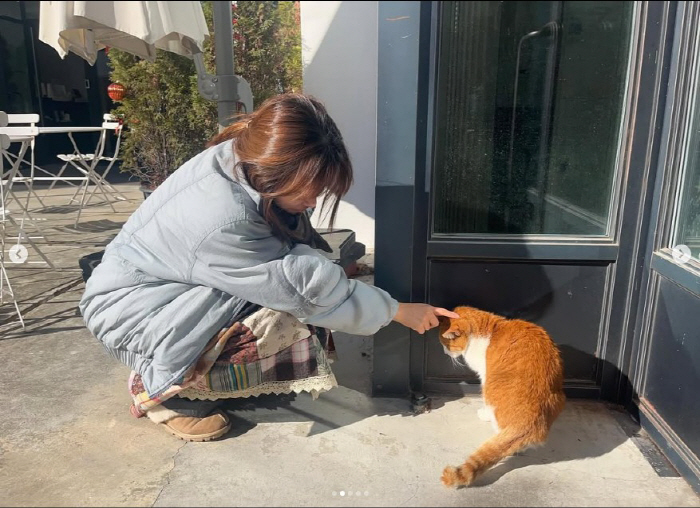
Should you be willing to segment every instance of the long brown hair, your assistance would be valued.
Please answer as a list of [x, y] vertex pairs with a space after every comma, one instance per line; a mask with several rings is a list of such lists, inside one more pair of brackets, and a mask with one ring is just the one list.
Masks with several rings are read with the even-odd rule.
[[277, 236], [289, 241], [289, 233], [274, 206], [272, 201], [277, 197], [295, 195], [324, 195], [321, 211], [326, 210], [330, 203], [329, 227], [333, 226], [341, 197], [347, 193], [353, 181], [352, 165], [343, 140], [339, 130], [321, 102], [308, 95], [289, 93], [271, 97], [251, 114], [240, 116], [231, 124], [209, 142], [207, 147], [232, 139], [239, 165], [250, 186], [261, 195], [263, 216]]

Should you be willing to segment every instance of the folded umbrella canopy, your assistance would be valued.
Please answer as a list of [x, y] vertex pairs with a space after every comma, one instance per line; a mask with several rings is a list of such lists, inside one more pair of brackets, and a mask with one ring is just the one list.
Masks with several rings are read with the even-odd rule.
[[202, 56], [203, 45], [209, 34], [200, 1], [40, 1], [39, 39], [53, 47], [63, 59], [70, 51], [94, 65], [99, 50], [109, 47], [125, 51], [150, 61], [155, 60], [157, 48], [193, 58], [197, 69], [199, 90], [203, 97], [217, 101], [219, 106], [219, 124], [224, 126], [240, 102], [248, 113], [253, 110], [252, 94], [247, 82], [233, 73], [233, 43], [231, 29], [231, 4], [227, 1], [214, 3], [217, 76], [206, 74]]
[[99, 50], [108, 47], [117, 48], [151, 61], [155, 60], [157, 48], [187, 56], [191, 56], [201, 51], [205, 40], [209, 34], [200, 1], [42, 1], [40, 7], [39, 39], [55, 48], [63, 59], [69, 51], [75, 53], [94, 65]]

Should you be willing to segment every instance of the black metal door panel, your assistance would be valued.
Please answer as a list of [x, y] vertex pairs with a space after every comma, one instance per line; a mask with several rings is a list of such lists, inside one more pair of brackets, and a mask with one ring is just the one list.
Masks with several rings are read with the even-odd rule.
[[651, 339], [648, 355], [648, 364], [646, 379], [645, 399], [696, 455], [700, 455], [700, 298], [669, 280], [660, 276], [652, 320]]
[[[470, 305], [512, 318], [529, 320], [543, 326], [557, 344], [562, 345], [566, 381], [572, 385], [593, 385], [597, 383], [597, 360], [601, 355], [601, 324], [605, 310], [605, 297], [609, 270], [607, 265], [538, 264], [522, 262], [469, 262], [432, 260], [430, 264], [429, 273], [430, 286], [429, 300], [432, 304], [451, 308], [458, 305]], [[477, 381], [467, 371], [454, 369], [451, 360], [444, 354], [434, 331], [427, 336], [425, 373], [426, 381], [454, 380], [459, 379], [470, 382]]]

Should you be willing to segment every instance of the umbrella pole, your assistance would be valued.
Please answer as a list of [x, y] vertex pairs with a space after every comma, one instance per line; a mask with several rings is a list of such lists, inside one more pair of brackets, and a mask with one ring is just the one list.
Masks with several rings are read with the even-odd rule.
[[238, 112], [238, 105], [242, 105], [245, 113], [251, 113], [253, 109], [253, 97], [250, 84], [240, 76], [234, 75], [234, 63], [231, 2], [227, 1], [216, 1], [212, 3], [213, 10], [216, 75], [211, 75], [206, 72], [202, 52], [194, 52], [193, 57], [198, 79], [198, 88], [201, 95], [208, 100], [217, 101], [219, 131], [229, 125], [233, 116]]
[[237, 80], [234, 71], [233, 34], [231, 1], [226, 1], [212, 1], [214, 28], [215, 46], [216, 80], [218, 92], [217, 102], [219, 130], [221, 130], [229, 124], [232, 116], [236, 113], [236, 104], [239, 98]]

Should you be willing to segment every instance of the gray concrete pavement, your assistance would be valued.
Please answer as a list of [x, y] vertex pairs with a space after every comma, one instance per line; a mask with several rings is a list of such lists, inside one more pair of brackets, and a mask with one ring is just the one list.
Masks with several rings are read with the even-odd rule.
[[12, 267], [9, 272], [26, 313], [27, 330], [22, 330], [4, 305], [0, 317], [0, 355], [4, 367], [0, 372], [0, 499], [2, 506], [542, 506], [700, 506], [700, 500], [683, 479], [675, 475], [659, 475], [636, 446], [646, 438], [632, 438], [620, 422], [629, 418], [594, 402], [570, 401], [545, 446], [506, 460], [467, 489], [448, 490], [439, 483], [441, 471], [447, 465], [457, 465], [493, 432], [489, 424], [477, 419], [478, 397], [437, 398], [430, 413], [414, 416], [407, 400], [368, 397], [371, 339], [336, 334], [339, 361], [333, 366], [341, 386], [315, 400], [305, 395], [231, 401], [226, 403], [234, 428], [223, 440], [207, 443], [184, 443], [145, 419], [136, 419], [128, 414], [127, 368], [114, 361], [88, 332], [75, 312], [83, 287], [76, 268], [79, 255], [100, 249], [141, 201], [135, 186], [127, 186], [134, 201], [118, 204], [119, 214], [102, 205], [89, 208], [84, 222], [94, 229], [71, 230], [72, 214], [57, 214], [50, 239], [56, 242], [45, 249], [58, 265], [74, 271], [57, 272], [25, 267]]

